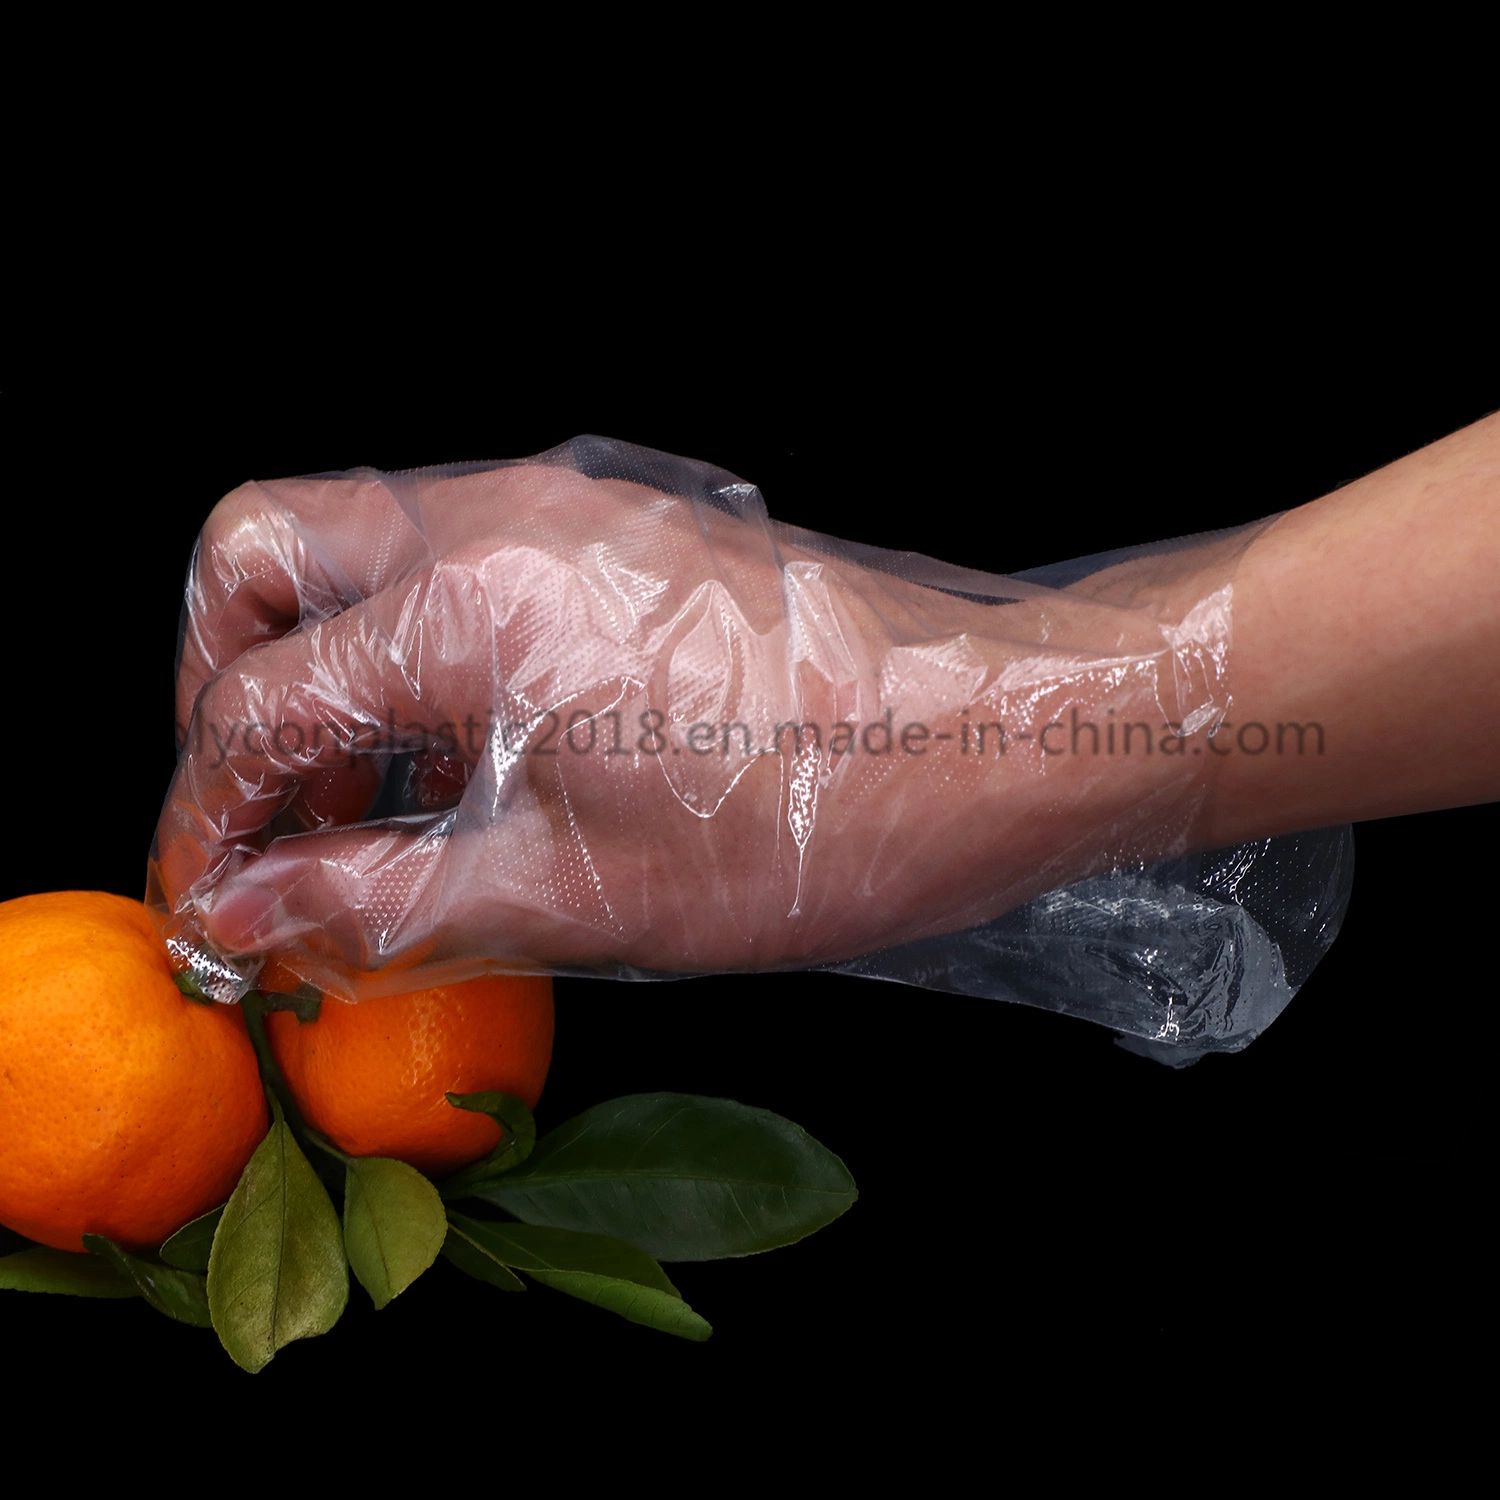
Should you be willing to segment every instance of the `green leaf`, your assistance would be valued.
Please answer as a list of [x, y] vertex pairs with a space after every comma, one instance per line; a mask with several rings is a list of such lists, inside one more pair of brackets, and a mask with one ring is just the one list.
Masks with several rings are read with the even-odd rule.
[[170, 1266], [187, 1271], [202, 1273], [207, 1271], [213, 1238], [223, 1211], [222, 1206], [189, 1222], [165, 1241], [159, 1251], [160, 1258]]
[[350, 1267], [380, 1310], [432, 1266], [444, 1244], [447, 1226], [443, 1203], [434, 1185], [407, 1163], [383, 1158], [351, 1158], [347, 1163], [344, 1205], [344, 1241]]
[[712, 1326], [677, 1296], [593, 1273], [555, 1272], [529, 1272], [532, 1277], [543, 1284], [620, 1315], [629, 1321], [696, 1342], [706, 1342], [712, 1335]]
[[0, 1258], [0, 1289], [102, 1298], [131, 1298], [138, 1295], [134, 1281], [118, 1274], [110, 1264], [92, 1256], [38, 1246]]
[[132, 1282], [136, 1290], [155, 1310], [178, 1321], [204, 1328], [211, 1326], [205, 1281], [203, 1276], [151, 1262], [129, 1253], [113, 1241], [103, 1236], [84, 1234], [81, 1241], [88, 1250]]
[[312, 986], [302, 983], [294, 994], [283, 994], [265, 991], [256, 991], [259, 1011], [263, 1014], [275, 1011], [287, 1011], [295, 1014], [302, 1024], [316, 1022], [320, 1018], [322, 1000], [320, 992]]
[[499, 1266], [516, 1268], [540, 1283], [616, 1313], [630, 1321], [698, 1342], [711, 1336], [711, 1326], [687, 1305], [659, 1265], [648, 1255], [627, 1243], [604, 1236], [530, 1225], [479, 1221], [452, 1215], [452, 1234]]
[[298, 1146], [279, 1107], [274, 1125], [251, 1159], [225, 1209], [213, 1242], [208, 1274], [208, 1298], [214, 1326], [228, 1354], [251, 1374], [263, 1368], [288, 1343], [327, 1332], [341, 1316], [348, 1299], [348, 1276], [338, 1218], [326, 1190]]
[[446, 1180], [440, 1189], [444, 1197], [459, 1197], [467, 1195], [474, 1185], [493, 1179], [518, 1166], [529, 1157], [536, 1143], [536, 1127], [533, 1115], [523, 1101], [497, 1090], [466, 1094], [447, 1093], [445, 1097], [452, 1107], [489, 1115], [502, 1130], [502, 1139], [495, 1149], [485, 1158], [464, 1168]]
[[207, 995], [188, 971], [180, 971], [173, 974], [174, 982], [181, 993], [188, 998], [198, 1003], [206, 1005], [212, 1005], [216, 1003], [211, 996]]
[[768, 1111], [724, 1100], [677, 1094], [633, 1095], [598, 1105], [549, 1133], [524, 1165], [497, 1180], [473, 1185], [468, 1194], [492, 1202], [528, 1223], [612, 1235], [666, 1261], [691, 1261], [749, 1254], [787, 1245], [831, 1223], [854, 1203], [858, 1190], [842, 1161], [795, 1124]]
[[598, 1274], [635, 1283], [680, 1298], [680, 1293], [654, 1258], [632, 1245], [607, 1236], [519, 1223], [472, 1219], [452, 1213], [450, 1223], [505, 1266], [528, 1273], [567, 1271]]
[[522, 1292], [526, 1289], [519, 1278], [470, 1240], [460, 1231], [450, 1226], [442, 1252], [443, 1256], [465, 1273], [500, 1290], [510, 1292]]

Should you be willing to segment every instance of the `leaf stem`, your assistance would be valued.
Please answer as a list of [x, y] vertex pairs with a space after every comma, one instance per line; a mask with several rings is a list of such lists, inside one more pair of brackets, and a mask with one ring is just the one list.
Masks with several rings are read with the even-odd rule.
[[274, 1106], [284, 1113], [288, 1123], [299, 1140], [316, 1146], [324, 1153], [347, 1165], [351, 1158], [309, 1126], [304, 1118], [271, 1050], [265, 1028], [264, 1017], [267, 1010], [280, 1007], [268, 1004], [267, 997], [252, 989], [241, 1001], [251, 1042], [256, 1054], [264, 1087]]
[[308, 1142], [316, 1146], [322, 1151], [346, 1165], [357, 1159], [343, 1151], [322, 1135], [303, 1124], [302, 1132]]
[[301, 1125], [301, 1118], [270, 1047], [264, 1024], [265, 998], [257, 991], [251, 990], [240, 1001], [251, 1043], [256, 1055], [263, 1084], [268, 1093], [276, 1096], [285, 1111], [295, 1124]]

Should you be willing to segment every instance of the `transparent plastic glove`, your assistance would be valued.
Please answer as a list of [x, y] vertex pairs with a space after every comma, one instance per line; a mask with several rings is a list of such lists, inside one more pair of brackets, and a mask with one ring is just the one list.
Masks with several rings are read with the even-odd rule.
[[[154, 848], [150, 889], [174, 946], [215, 994], [241, 993], [269, 952], [287, 972], [325, 991], [359, 997], [501, 968], [643, 977], [837, 964], [880, 973], [873, 953], [981, 928], [1048, 891], [1194, 850], [1213, 781], [1206, 742], [1230, 701], [1233, 567], [1254, 531], [1214, 535], [1109, 559], [1045, 582], [1002, 577], [834, 540], [770, 521], [758, 491], [713, 467], [599, 439], [580, 439], [530, 461], [383, 475], [373, 471], [245, 486], [224, 499], [206, 523], [189, 580], [177, 701], [183, 753]], [[919, 475], [905, 489], [906, 504], [955, 503], [938, 480]]]

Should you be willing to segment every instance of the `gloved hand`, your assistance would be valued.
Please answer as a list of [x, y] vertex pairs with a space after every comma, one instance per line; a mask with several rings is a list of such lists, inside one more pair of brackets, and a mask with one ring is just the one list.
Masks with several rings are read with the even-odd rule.
[[[514, 464], [247, 484], [222, 500], [205, 525], [190, 574], [177, 695], [181, 759], [153, 849], [151, 892], [175, 948], [215, 993], [245, 988], [266, 953], [321, 990], [365, 996], [495, 969], [675, 973], [811, 965], [976, 925], [1033, 896], [1120, 861], [1149, 859], [1195, 846], [1217, 759], [1203, 749], [1228, 700], [1231, 578], [1245, 532], [1111, 561], [1052, 587], [848, 544], [769, 521], [757, 490], [712, 467], [597, 439]], [[909, 504], [958, 503], [930, 474], [903, 486]]]

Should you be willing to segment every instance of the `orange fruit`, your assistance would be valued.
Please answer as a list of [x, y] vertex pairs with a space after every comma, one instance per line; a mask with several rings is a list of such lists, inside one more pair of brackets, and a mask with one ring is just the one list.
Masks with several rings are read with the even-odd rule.
[[490, 1152], [500, 1141], [500, 1129], [490, 1118], [449, 1105], [444, 1094], [498, 1091], [513, 1095], [534, 1109], [548, 1072], [553, 1038], [552, 980], [535, 976], [487, 976], [464, 982], [352, 1003], [324, 996], [317, 1020], [303, 1023], [292, 1011], [272, 1011], [266, 1018], [269, 1043], [287, 1084], [308, 1124], [350, 1155], [395, 1157], [433, 1176], [443, 1175]]
[[166, 948], [144, 906], [133, 900], [100, 892], [56, 892], [0, 902], [0, 1224], [57, 1249], [81, 1251], [83, 1233], [101, 1234], [132, 1248], [154, 1247], [191, 1219], [225, 1202], [269, 1125], [266, 1102], [243, 1016], [238, 1007], [192, 1001], [178, 990]]

